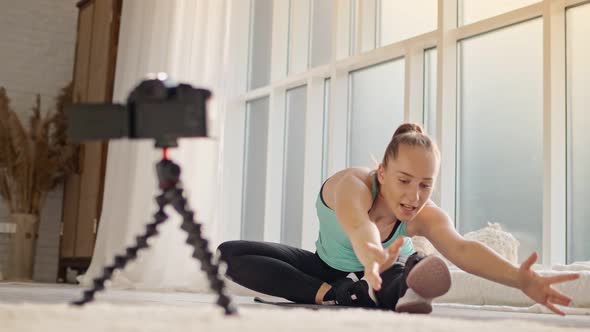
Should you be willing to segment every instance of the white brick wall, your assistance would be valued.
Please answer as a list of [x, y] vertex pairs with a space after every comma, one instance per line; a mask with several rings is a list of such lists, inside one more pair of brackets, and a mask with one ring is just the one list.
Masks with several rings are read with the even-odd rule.
[[[27, 119], [37, 94], [41, 94], [41, 104], [43, 112], [54, 105], [54, 99], [60, 89], [72, 79], [75, 51], [75, 43], [78, 11], [76, 7], [77, 0], [0, 0], [0, 85], [5, 87], [12, 102], [12, 107], [22, 119]], [[63, 190], [59, 190], [49, 195], [45, 209], [42, 213], [35, 278], [40, 281], [54, 281], [57, 269], [60, 222]], [[0, 275], [8, 253], [8, 234], [0, 234]], [[8, 213], [4, 203], [0, 201], [0, 223], [8, 221]]]

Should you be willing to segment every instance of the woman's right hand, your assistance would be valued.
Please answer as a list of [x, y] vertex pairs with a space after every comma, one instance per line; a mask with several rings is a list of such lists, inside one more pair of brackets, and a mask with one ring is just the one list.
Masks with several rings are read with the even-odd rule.
[[396, 261], [399, 255], [402, 246], [404, 242], [404, 237], [399, 237], [386, 249], [380, 245], [378, 246], [372, 243], [366, 243], [365, 249], [367, 250], [367, 259], [364, 265], [365, 268], [364, 275], [367, 281], [372, 288], [377, 291], [381, 289], [382, 280], [380, 274], [392, 266]]

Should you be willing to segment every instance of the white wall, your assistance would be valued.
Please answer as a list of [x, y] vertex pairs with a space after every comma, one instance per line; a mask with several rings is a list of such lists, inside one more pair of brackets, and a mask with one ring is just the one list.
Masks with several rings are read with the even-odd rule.
[[[78, 11], [75, 0], [0, 0], [0, 86], [4, 86], [12, 102], [11, 106], [23, 120], [27, 118], [34, 103], [36, 94], [41, 94], [41, 106], [44, 112], [54, 105], [54, 99], [60, 89], [71, 80], [75, 53], [75, 43]], [[39, 248], [35, 270], [36, 279], [45, 281], [50, 280], [56, 274], [57, 266], [62, 199], [62, 191], [58, 190], [48, 196], [46, 208], [42, 212], [42, 219], [40, 229]], [[9, 242], [3, 240], [0, 244], [0, 262], [3, 262], [8, 254]], [[0, 223], [6, 222], [9, 215], [4, 203], [0, 202]], [[4, 269], [0, 264], [0, 273]], [[1, 234], [6, 239], [6, 234]]]

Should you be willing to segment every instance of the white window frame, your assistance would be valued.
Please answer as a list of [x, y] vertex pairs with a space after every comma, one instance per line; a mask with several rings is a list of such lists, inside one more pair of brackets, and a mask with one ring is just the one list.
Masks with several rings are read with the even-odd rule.
[[[274, 5], [271, 84], [246, 92], [249, 17], [243, 13], [248, 13], [252, 0], [230, 1], [229, 16], [230, 45], [228, 52], [232, 80], [222, 141], [224, 150], [220, 228], [227, 239], [239, 238], [240, 231], [242, 191], [235, 187], [242, 184], [243, 143], [245, 103], [263, 96], [270, 96], [267, 179], [266, 183], [265, 240], [278, 242], [280, 238], [283, 180], [283, 144], [285, 105], [285, 90], [307, 84], [306, 144], [302, 248], [313, 249], [318, 227], [315, 212], [315, 202], [321, 183], [322, 139], [323, 131], [321, 118], [324, 106], [324, 78], [331, 78], [330, 91], [331, 100], [328, 115], [328, 175], [346, 167], [347, 153], [349, 72], [375, 64], [403, 57], [405, 61], [404, 121], [422, 122], [423, 104], [423, 72], [424, 50], [437, 47], [437, 72], [436, 139], [440, 146], [442, 157], [440, 177], [441, 207], [455, 220], [456, 192], [457, 45], [461, 40], [535, 18], [543, 17], [543, 141], [544, 161], [543, 184], [543, 265], [566, 263], [566, 196], [565, 67], [565, 9], [588, 2], [590, 0], [543, 0], [534, 4], [463, 26], [457, 27], [457, 12], [458, 0], [438, 0], [438, 30], [375, 49], [379, 32], [378, 24], [367, 24], [371, 12], [379, 8], [379, 0], [334, 0], [332, 26], [332, 57], [329, 64], [309, 69], [309, 52], [289, 50], [289, 22], [291, 0], [275, 0]], [[307, 71], [288, 76], [288, 55], [293, 56], [304, 56], [308, 67]], [[305, 40], [308, 46], [311, 33], [305, 28], [298, 40]], [[314, 9], [311, 0], [304, 5]]]

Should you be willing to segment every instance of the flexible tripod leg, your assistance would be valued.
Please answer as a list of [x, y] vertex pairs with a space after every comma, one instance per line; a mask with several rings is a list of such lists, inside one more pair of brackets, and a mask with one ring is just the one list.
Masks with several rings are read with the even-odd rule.
[[220, 277], [219, 266], [213, 262], [213, 255], [208, 246], [208, 241], [203, 238], [201, 231], [201, 224], [194, 221], [194, 212], [187, 207], [187, 202], [182, 194], [183, 190], [176, 187], [170, 191], [171, 197], [169, 197], [170, 203], [183, 218], [181, 229], [185, 230], [188, 234], [186, 242], [194, 248], [192, 256], [200, 261], [201, 265], [201, 270], [205, 272], [209, 281], [211, 289], [218, 295], [217, 304], [225, 309], [225, 315], [232, 315], [238, 313], [230, 298], [226, 293], [224, 280]]
[[165, 194], [161, 194], [155, 198], [159, 206], [159, 210], [154, 215], [154, 222], [146, 225], [146, 229], [144, 234], [136, 237], [136, 241], [135, 246], [127, 247], [124, 255], [119, 255], [115, 256], [113, 264], [104, 268], [102, 276], [93, 279], [93, 287], [83, 292], [83, 298], [71, 304], [81, 306], [94, 300], [95, 293], [104, 290], [106, 281], [110, 280], [115, 270], [121, 270], [130, 262], [136, 259], [139, 250], [149, 247], [147, 240], [152, 237], [158, 234], [157, 227], [167, 219], [167, 215], [163, 211], [164, 206], [168, 203], [165, 198]]
[[82, 294], [84, 298], [71, 304], [80, 305], [93, 301], [95, 293], [104, 289], [104, 283], [112, 277], [112, 273], [117, 269], [123, 269], [128, 263], [136, 258], [138, 250], [148, 247], [147, 240], [158, 233], [156, 229], [158, 225], [165, 221], [167, 217], [163, 210], [167, 204], [171, 204], [174, 208], [183, 218], [181, 228], [189, 234], [186, 242], [195, 248], [192, 256], [201, 261], [201, 268], [207, 275], [211, 287], [218, 295], [217, 304], [224, 308], [226, 315], [236, 314], [237, 311], [230, 298], [225, 292], [225, 283], [220, 276], [218, 265], [212, 261], [213, 255], [208, 248], [208, 241], [203, 238], [201, 232], [201, 225], [194, 220], [194, 212], [187, 208], [187, 202], [182, 194], [183, 190], [179, 187], [180, 167], [166, 157], [164, 152], [164, 158], [156, 166], [160, 187], [162, 194], [156, 197], [159, 209], [154, 216], [155, 221], [147, 225], [145, 234], [137, 237], [136, 245], [126, 249], [125, 255], [116, 255], [114, 264], [105, 268], [101, 277], [94, 279], [94, 286]]

